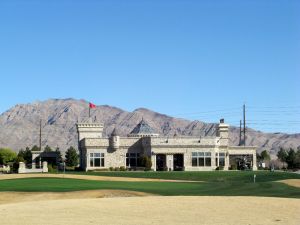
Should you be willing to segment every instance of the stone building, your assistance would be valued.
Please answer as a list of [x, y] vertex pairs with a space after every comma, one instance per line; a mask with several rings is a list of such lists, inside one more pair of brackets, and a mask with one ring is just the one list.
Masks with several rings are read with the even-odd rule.
[[209, 171], [221, 168], [225, 170], [231, 169], [249, 169], [256, 170], [256, 147], [250, 146], [230, 146], [228, 137], [229, 125], [224, 123], [224, 120], [220, 120], [216, 137], [180, 137], [175, 134], [173, 138], [167, 137], [160, 137], [143, 119], [132, 131], [127, 137], [119, 137], [115, 129], [109, 138], [102, 138], [103, 125], [96, 123], [78, 123], [77, 126], [80, 156], [80, 164], [83, 169], [87, 171], [112, 167], [123, 167], [134, 169], [141, 167], [140, 162], [141, 156], [147, 156], [151, 158], [152, 164], [152, 169], [156, 171], [167, 170], [204, 171]]

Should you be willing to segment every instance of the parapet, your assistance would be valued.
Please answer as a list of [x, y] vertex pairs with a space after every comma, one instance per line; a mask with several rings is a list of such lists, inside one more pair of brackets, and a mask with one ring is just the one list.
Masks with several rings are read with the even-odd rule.
[[101, 138], [102, 136], [103, 129], [103, 125], [99, 123], [78, 123], [76, 124], [77, 128], [78, 136], [79, 141], [80, 141], [85, 138]]

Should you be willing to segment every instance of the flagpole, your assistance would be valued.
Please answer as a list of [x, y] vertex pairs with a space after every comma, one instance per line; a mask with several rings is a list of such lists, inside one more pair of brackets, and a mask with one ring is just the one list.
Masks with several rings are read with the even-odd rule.
[[89, 105], [89, 107], [89, 119], [90, 117], [90, 111], [91, 109]]

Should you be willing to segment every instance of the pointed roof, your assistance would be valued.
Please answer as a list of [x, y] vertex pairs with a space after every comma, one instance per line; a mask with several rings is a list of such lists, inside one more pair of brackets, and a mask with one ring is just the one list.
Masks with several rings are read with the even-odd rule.
[[116, 129], [115, 127], [111, 134], [111, 136], [118, 136], [116, 130]]
[[128, 136], [158, 136], [158, 135], [153, 128], [149, 125], [148, 124], [143, 118], [130, 133]]

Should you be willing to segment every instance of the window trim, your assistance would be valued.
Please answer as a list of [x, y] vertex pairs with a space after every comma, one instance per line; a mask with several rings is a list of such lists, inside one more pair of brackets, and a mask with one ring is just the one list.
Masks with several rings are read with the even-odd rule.
[[[211, 167], [212, 165], [212, 152], [208, 151], [199, 151], [197, 152], [192, 152], [192, 167]], [[193, 159], [197, 159], [197, 165], [193, 165]], [[206, 165], [207, 160], [209, 160], [210, 158], [210, 165]], [[200, 159], [201, 161], [201, 166], [200, 163]], [[203, 166], [202, 164], [203, 161]]]
[[[101, 168], [105, 167], [105, 153], [101, 152], [93, 152], [89, 154], [89, 167], [97, 168]], [[95, 166], [96, 163], [95, 162], [96, 159], [99, 159], [100, 161], [100, 166]]]

